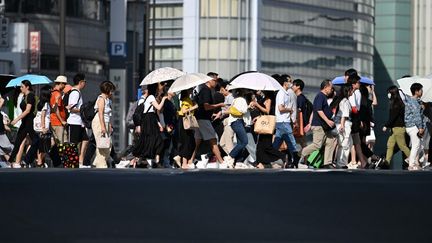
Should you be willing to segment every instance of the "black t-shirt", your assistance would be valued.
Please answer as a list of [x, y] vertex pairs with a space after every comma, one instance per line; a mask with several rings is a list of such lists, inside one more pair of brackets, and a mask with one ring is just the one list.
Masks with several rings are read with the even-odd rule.
[[26, 96], [24, 96], [22, 101], [20, 105], [21, 110], [24, 112], [26, 109], [27, 104], [32, 104], [30, 112], [27, 116], [23, 118], [23, 120], [32, 119], [34, 118], [35, 104], [36, 102], [34, 93], [30, 93]]
[[214, 104], [213, 96], [210, 88], [206, 85], [204, 85], [201, 89], [198, 95], [197, 99], [198, 109], [196, 113], [195, 114], [196, 119], [203, 120], [211, 120], [211, 117], [213, 113], [213, 110], [208, 110], [207, 112], [204, 108], [204, 103], [211, 104], [209, 105]]
[[[215, 92], [213, 96], [213, 100], [215, 104], [224, 103], [225, 101], [225, 96], [222, 94], [218, 92]], [[214, 109], [212, 113], [215, 113], [216, 114], [222, 110], [222, 108], [216, 108], [218, 109]]]

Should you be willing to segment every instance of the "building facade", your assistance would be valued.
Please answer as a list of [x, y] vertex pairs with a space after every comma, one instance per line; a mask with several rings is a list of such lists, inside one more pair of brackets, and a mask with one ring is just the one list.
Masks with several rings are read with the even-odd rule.
[[[9, 46], [0, 47], [0, 72], [18, 75], [29, 73], [41, 73], [53, 79], [59, 74], [59, 12], [58, 1], [44, 0], [5, 0], [5, 13], [3, 18], [9, 21]], [[88, 85], [83, 95], [99, 92], [98, 87], [99, 82], [105, 80], [107, 75], [107, 68], [109, 61], [107, 51], [107, 30], [105, 1], [99, 0], [68, 0], [66, 7], [66, 74], [71, 82], [74, 74], [81, 72], [86, 74]], [[39, 64], [30, 66], [29, 34], [33, 31], [40, 31], [40, 37]]]
[[427, 76], [432, 74], [432, 48], [431, 44], [432, 40], [432, 1], [426, 0], [413, 0], [412, 3], [412, 74], [422, 76]]

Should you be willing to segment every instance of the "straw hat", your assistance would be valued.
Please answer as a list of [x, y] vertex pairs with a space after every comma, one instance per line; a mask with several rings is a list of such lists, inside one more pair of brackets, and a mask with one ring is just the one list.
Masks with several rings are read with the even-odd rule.
[[59, 83], [67, 83], [67, 77], [62, 75], [61, 75], [57, 76], [57, 77], [54, 82]]

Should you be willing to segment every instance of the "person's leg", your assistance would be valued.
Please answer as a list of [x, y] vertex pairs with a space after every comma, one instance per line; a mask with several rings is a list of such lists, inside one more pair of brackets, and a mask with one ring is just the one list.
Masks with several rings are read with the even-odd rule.
[[236, 135], [237, 139], [237, 144], [229, 154], [230, 157], [234, 159], [238, 158], [237, 157], [247, 145], [248, 144], [248, 140], [244, 125], [243, 120], [237, 120], [232, 123], [231, 122], [231, 126]]
[[273, 143], [273, 147], [276, 149], [279, 149], [281, 145], [283, 140], [282, 141], [282, 137], [284, 134], [284, 128], [283, 123], [278, 123], [280, 122], [276, 123], [275, 135]]
[[306, 147], [302, 150], [302, 157], [305, 157], [309, 155], [316, 150], [320, 149], [323, 144], [324, 136], [325, 134], [321, 126], [314, 126], [311, 128], [313, 135], [313, 140], [311, 144]]
[[420, 145], [420, 137], [419, 139], [417, 135], [418, 131], [418, 128], [414, 126], [415, 127], [406, 128], [406, 130], [410, 138], [411, 142], [411, 149], [409, 159], [409, 166], [414, 166], [417, 164], [416, 159], [419, 151]]
[[326, 138], [325, 143], [326, 143], [325, 147], [324, 156], [324, 165], [329, 165], [333, 163], [333, 156], [335, 148], [336, 148], [337, 142], [336, 138], [331, 132], [327, 132], [326, 134]]
[[395, 141], [399, 148], [407, 158], [408, 157], [410, 156], [410, 150], [406, 143], [405, 137], [406, 131], [406, 129], [402, 127], [396, 127], [398, 128], [393, 128], [393, 134], [395, 138]]
[[[96, 155], [94, 160], [92, 164], [96, 166], [96, 168], [107, 168], [107, 164], [106, 161], [107, 157], [104, 156], [109, 156], [109, 149], [101, 149], [96, 147]], [[92, 129], [93, 135], [95, 138], [96, 139], [100, 138], [102, 135], [100, 122], [98, 116], [95, 116], [95, 117], [92, 122]], [[96, 144], [97, 146], [97, 141]], [[107, 153], [108, 151], [108, 155]]]
[[92, 135], [90, 136], [88, 144], [84, 158], [83, 165], [87, 166], [91, 166], [92, 165], [92, 161], [94, 156], [96, 152], [96, 143], [94, 134], [92, 132]]
[[[79, 164], [82, 165], [84, 160], [85, 154], [88, 146], [89, 140], [87, 133], [85, 128], [81, 128], [82, 138], [82, 140], [80, 148]], [[109, 153], [108, 154], [109, 156]]]
[[[17, 133], [15, 141], [14, 148], [11, 153], [9, 160], [11, 163], [15, 161], [15, 162], [20, 163], [21, 161], [21, 156], [18, 158], [17, 157], [18, 154], [23, 154], [22, 153], [22, 152], [20, 153], [19, 152], [21, 149], [22, 144], [26, 137], [27, 133], [24, 127], [20, 127], [20, 128]], [[22, 150], [23, 151], [23, 147]], [[16, 159], [20, 159], [18, 160]]]
[[256, 160], [256, 150], [257, 146], [253, 137], [253, 134], [251, 133], [247, 133], [247, 137], [248, 143], [246, 147], [249, 153], [249, 162], [255, 162]]
[[389, 137], [387, 143], [386, 160], [386, 162], [387, 160], [390, 164], [394, 153], [394, 147], [396, 143], [396, 137], [395, 130], [393, 127], [393, 133]]

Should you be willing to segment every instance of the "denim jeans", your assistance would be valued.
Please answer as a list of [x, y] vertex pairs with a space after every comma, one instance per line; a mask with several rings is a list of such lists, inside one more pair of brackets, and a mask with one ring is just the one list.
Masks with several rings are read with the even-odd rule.
[[235, 133], [237, 138], [237, 142], [236, 146], [235, 146], [228, 155], [232, 158], [236, 158], [248, 144], [248, 139], [243, 119], [239, 119], [231, 123], [231, 127], [234, 132]]
[[297, 152], [296, 146], [296, 142], [293, 133], [292, 128], [289, 122], [280, 122], [276, 123], [276, 131], [275, 138], [272, 146], [278, 150], [282, 143], [282, 141], [285, 141], [287, 145], [288, 149], [290, 153], [294, 153]]

